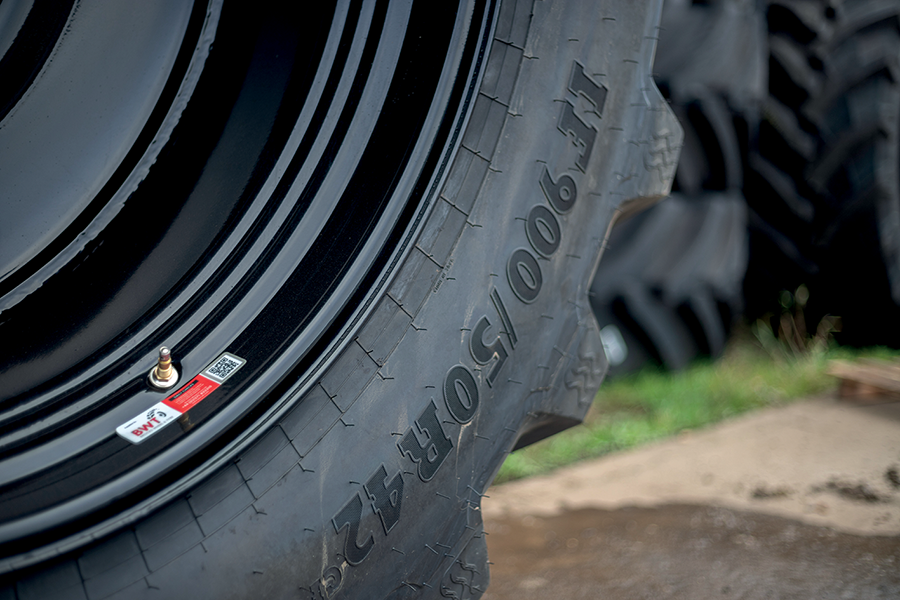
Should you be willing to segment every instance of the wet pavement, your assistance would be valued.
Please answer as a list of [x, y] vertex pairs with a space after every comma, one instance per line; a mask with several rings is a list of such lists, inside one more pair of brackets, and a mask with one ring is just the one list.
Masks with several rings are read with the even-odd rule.
[[492, 487], [483, 507], [491, 567], [491, 583], [484, 600], [548, 598], [668, 599], [900, 599], [900, 403], [860, 407], [830, 398], [819, 398], [749, 415], [654, 445], [585, 462], [549, 475]]
[[530, 516], [488, 520], [487, 527], [492, 581], [484, 600], [577, 599], [583, 598], [675, 600], [679, 599], [766, 600], [895, 599], [900, 598], [900, 538], [839, 533], [830, 528], [807, 525], [788, 519], [708, 506], [671, 505], [654, 508], [624, 508], [613, 511], [584, 509], [549, 517]]

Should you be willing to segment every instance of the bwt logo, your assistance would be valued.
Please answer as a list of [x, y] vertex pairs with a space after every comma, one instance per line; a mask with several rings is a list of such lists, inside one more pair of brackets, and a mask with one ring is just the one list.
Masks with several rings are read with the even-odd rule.
[[147, 413], [145, 417], [145, 422], [134, 429], [132, 429], [131, 433], [136, 436], [140, 436], [155, 427], [163, 424], [160, 419], [165, 419], [168, 413], [152, 407]]

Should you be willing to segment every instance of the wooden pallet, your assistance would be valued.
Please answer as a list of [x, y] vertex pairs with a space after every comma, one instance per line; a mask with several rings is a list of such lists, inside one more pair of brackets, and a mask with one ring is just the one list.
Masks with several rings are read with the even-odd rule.
[[854, 361], [835, 360], [830, 362], [826, 370], [826, 374], [836, 377], [840, 380], [839, 397], [861, 403], [879, 403], [900, 401], [900, 360], [889, 361], [874, 359], [861, 359]]

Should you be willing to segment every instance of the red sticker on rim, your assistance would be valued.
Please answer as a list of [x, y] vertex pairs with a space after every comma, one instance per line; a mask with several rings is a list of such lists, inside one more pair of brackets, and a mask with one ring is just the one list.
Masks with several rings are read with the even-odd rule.
[[210, 380], [202, 375], [198, 375], [191, 381], [169, 397], [162, 401], [163, 404], [182, 413], [186, 412], [201, 401], [213, 391], [219, 387], [220, 383]]

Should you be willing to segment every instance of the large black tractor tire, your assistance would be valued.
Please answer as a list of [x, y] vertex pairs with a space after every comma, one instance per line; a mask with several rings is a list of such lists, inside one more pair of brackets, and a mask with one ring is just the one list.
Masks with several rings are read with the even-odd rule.
[[752, 153], [746, 190], [750, 209], [751, 259], [745, 286], [749, 315], [779, 314], [780, 291], [792, 291], [802, 284], [809, 286], [806, 320], [812, 327], [826, 314], [841, 316], [843, 329], [838, 341], [856, 345], [900, 345], [900, 128], [900, 2], [859, 0], [855, 1], [796, 0], [768, 2], [769, 54], [769, 93], [764, 108], [756, 152]]
[[[170, 53], [73, 55], [87, 78], [95, 58], [168, 60], [177, 85], [148, 85], [165, 110], [135, 110], [149, 125], [126, 130], [135, 150], [109, 154], [121, 164], [98, 193], [62, 216], [56, 230], [28, 220], [45, 245], [10, 243], [11, 269], [2, 273], [0, 444], [0, 599], [269, 598], [478, 598], [490, 580], [479, 503], [507, 453], [581, 421], [606, 370], [606, 359], [586, 296], [612, 221], [668, 194], [681, 142], [681, 130], [650, 77], [662, 1], [536, 1], [463, 2], [434, 15], [440, 3], [351, 2], [319, 6], [322, 15], [252, 16], [237, 4], [211, 2], [181, 16], [186, 41]], [[77, 4], [54, 21], [59, 41], [43, 54], [13, 41], [18, 93], [7, 97], [0, 137], [31, 109], [55, 63], [72, 64], [66, 43], [96, 10]], [[169, 392], [153, 388], [147, 380], [161, 343], [169, 344], [182, 379]], [[70, 167], [99, 148], [68, 141], [53, 160]], [[140, 25], [175, 21], [138, 15], [136, 29], [100, 27], [95, 35], [125, 34], [141, 42]], [[48, 27], [46, 6], [34, 2], [38, 17], [23, 16], [23, 29]], [[49, 190], [79, 170], [69, 167], [38, 183]], [[41, 297], [52, 309], [35, 319]], [[9, 169], [0, 178], [27, 182]], [[64, 80], [84, 95], [71, 72]]]

